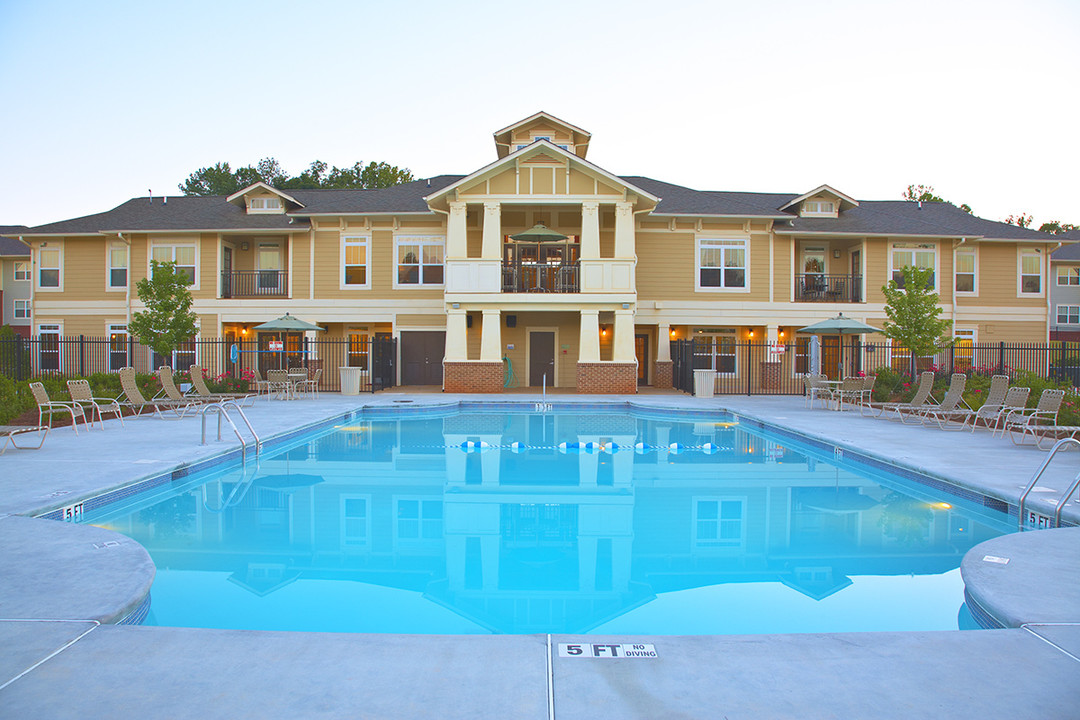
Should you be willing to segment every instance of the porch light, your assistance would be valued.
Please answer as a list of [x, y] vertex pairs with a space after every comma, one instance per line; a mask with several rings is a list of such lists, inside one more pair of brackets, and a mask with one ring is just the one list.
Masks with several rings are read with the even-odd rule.
[[606, 336], [606, 328], [601, 328], [601, 336]]
[[670, 331], [670, 335], [673, 339], [676, 335], [676, 330], [673, 328], [671, 328]]
[[754, 334], [754, 331], [752, 330], [751, 329], [748, 333], [748, 337], [753, 338]]

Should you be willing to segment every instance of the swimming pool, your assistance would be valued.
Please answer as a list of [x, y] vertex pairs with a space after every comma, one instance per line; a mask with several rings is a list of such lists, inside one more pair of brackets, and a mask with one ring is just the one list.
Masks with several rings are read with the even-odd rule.
[[148, 624], [224, 628], [401, 633], [549, 633], [692, 634], [954, 629], [965, 626], [959, 563], [970, 546], [1014, 529], [1007, 516], [795, 439], [748, 427], [731, 416], [595, 411], [537, 413], [479, 409], [456, 413], [363, 414], [268, 453], [255, 462], [186, 479], [168, 492], [143, 495], [85, 516], [84, 521], [124, 532], [148, 549], [158, 569]]

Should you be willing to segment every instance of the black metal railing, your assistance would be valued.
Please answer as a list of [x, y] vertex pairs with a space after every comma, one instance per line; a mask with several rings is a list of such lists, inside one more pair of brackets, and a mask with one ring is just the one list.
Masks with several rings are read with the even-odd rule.
[[397, 342], [393, 337], [309, 339], [299, 335], [285, 338], [279, 345], [255, 340], [234, 341], [220, 338], [201, 338], [181, 344], [170, 357], [163, 357], [125, 334], [111, 338], [80, 336], [41, 335], [34, 337], [0, 338], [0, 374], [21, 382], [46, 377], [84, 377], [97, 373], [111, 373], [129, 365], [141, 373], [150, 373], [165, 363], [184, 372], [194, 364], [200, 365], [214, 378], [225, 376], [241, 378], [251, 375], [250, 370], [257, 369], [265, 380], [266, 371], [272, 369], [305, 368], [312, 374], [321, 368], [320, 390], [337, 391], [341, 389], [339, 367], [360, 367], [361, 392], [371, 392], [395, 386], [397, 374]]
[[580, 293], [580, 264], [529, 264], [513, 265], [503, 264], [502, 269], [502, 292], [507, 293], [549, 292], [558, 293]]
[[288, 272], [281, 270], [257, 270], [255, 271], [241, 271], [221, 272], [221, 298], [278, 297], [288, 297]]
[[800, 302], [834, 302], [841, 303], [862, 302], [861, 288], [862, 280], [862, 275], [850, 275], [801, 274], [795, 276], [795, 301]]

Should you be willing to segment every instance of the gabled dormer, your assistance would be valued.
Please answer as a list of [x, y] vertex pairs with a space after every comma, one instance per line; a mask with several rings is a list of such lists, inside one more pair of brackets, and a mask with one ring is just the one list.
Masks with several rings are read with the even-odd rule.
[[859, 206], [858, 201], [826, 185], [822, 185], [817, 188], [795, 198], [780, 208], [781, 211], [796, 213], [802, 218], [837, 218], [840, 212]]
[[542, 139], [583, 159], [586, 155], [591, 134], [577, 127], [563, 121], [542, 111], [494, 133], [498, 157], [501, 158], [524, 148]]
[[226, 201], [245, 208], [247, 214], [283, 214], [288, 211], [304, 207], [302, 203], [290, 196], [263, 182], [258, 182], [239, 191], [227, 197]]

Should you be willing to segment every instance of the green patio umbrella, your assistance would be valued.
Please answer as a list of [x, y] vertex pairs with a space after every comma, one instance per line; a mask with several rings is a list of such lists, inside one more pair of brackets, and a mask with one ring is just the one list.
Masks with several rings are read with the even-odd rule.
[[509, 236], [516, 241], [539, 242], [558, 242], [569, 239], [567, 236], [547, 228], [543, 223], [538, 223], [531, 228], [520, 233]]
[[291, 331], [295, 332], [308, 331], [324, 331], [322, 327], [302, 320], [291, 315], [287, 312], [285, 315], [273, 320], [254, 326], [254, 330], [273, 331], [277, 331], [281, 333], [281, 349], [279, 353], [284, 356], [284, 334]]
[[839, 377], [843, 378], [843, 335], [857, 335], [882, 332], [881, 330], [860, 321], [844, 317], [841, 312], [836, 317], [827, 319], [799, 329], [798, 332], [817, 335], [841, 335], [840, 341], [839, 364]]

